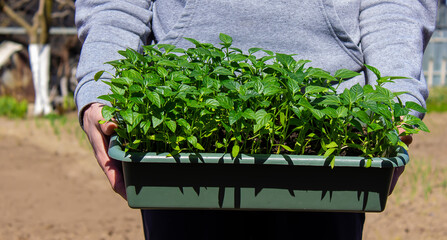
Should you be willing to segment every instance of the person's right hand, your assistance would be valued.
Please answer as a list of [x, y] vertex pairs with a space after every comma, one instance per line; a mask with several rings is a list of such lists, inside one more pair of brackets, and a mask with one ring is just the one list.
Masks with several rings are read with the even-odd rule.
[[98, 103], [93, 103], [84, 110], [83, 121], [83, 128], [92, 146], [95, 156], [99, 164], [106, 175], [114, 191], [121, 195], [126, 200], [126, 194], [123, 175], [121, 165], [119, 161], [110, 158], [107, 153], [109, 143], [110, 135], [114, 133], [114, 130], [117, 126], [114, 122], [108, 122], [103, 124], [99, 124], [99, 121], [104, 119], [101, 112], [103, 105]]

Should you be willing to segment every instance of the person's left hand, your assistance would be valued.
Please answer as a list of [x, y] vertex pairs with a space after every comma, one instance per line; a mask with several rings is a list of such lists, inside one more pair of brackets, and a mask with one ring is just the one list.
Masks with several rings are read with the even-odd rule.
[[[393, 175], [389, 192], [389, 196], [392, 193], [396, 185], [399, 178], [404, 171], [405, 170], [405, 166], [400, 166], [402, 167], [396, 167], [394, 170], [394, 171]], [[403, 142], [409, 147], [413, 140], [413, 139], [412, 135], [408, 135], [406, 136], [401, 136], [400, 138], [402, 142]], [[400, 128], [399, 130], [399, 134], [403, 132], [404, 130]]]
[[99, 124], [99, 121], [104, 119], [101, 112], [103, 105], [98, 103], [94, 103], [89, 106], [86, 109], [83, 113], [83, 129], [87, 135], [92, 147], [98, 163], [107, 177], [114, 191], [120, 195], [125, 199], [127, 199], [123, 175], [120, 162], [109, 157], [107, 153], [110, 136], [114, 133], [114, 129], [118, 126], [112, 121], [103, 124]]

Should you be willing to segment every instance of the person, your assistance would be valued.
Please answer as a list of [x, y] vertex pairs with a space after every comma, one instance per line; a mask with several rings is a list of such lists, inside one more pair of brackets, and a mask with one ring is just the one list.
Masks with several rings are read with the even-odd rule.
[[[179, 0], [76, 0], [76, 22], [79, 38], [83, 44], [77, 72], [78, 83], [75, 93], [75, 99], [79, 112], [80, 123], [91, 143], [96, 159], [106, 175], [113, 189], [124, 198], [126, 197], [121, 169], [118, 163], [107, 155], [108, 139], [116, 125], [112, 122], [100, 124], [102, 106], [107, 103], [97, 97], [109, 92], [108, 86], [101, 81], [94, 81], [93, 76], [100, 70], [113, 71], [112, 67], [103, 63], [121, 58], [117, 52], [126, 48], [141, 50], [145, 44], [168, 43], [183, 48], [193, 47], [184, 37], [194, 38], [200, 41], [215, 44], [219, 43], [219, 32], [233, 37], [233, 46], [246, 51], [252, 47], [258, 47], [281, 53], [298, 54], [298, 58], [311, 60], [310, 66], [322, 68], [332, 73], [343, 67], [362, 74], [342, 83], [341, 89], [352, 86], [357, 83], [374, 85], [376, 80], [373, 74], [365, 69], [364, 64], [369, 64], [379, 69], [384, 76], [405, 76], [409, 79], [399, 79], [385, 86], [393, 91], [404, 91], [408, 93], [400, 96], [403, 102], [414, 101], [424, 107], [428, 92], [422, 69], [423, 52], [434, 30], [437, 7], [437, 0], [358, 0], [340, 1], [324, 0], [320, 1], [256, 0], [217, 0], [213, 1]], [[143, 210], [142, 214], [146, 239], [293, 239], [309, 236], [316, 239], [361, 239], [365, 217], [364, 213], [308, 213], [304, 212], [208, 211]], [[409, 145], [413, 139], [409, 136], [402, 140]], [[403, 169], [399, 169], [394, 178], [395, 182]], [[423, 117], [423, 113], [413, 112], [414, 116]]]

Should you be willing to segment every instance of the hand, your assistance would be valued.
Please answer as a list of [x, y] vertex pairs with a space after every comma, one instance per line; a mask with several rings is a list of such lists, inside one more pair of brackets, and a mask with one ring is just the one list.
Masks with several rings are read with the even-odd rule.
[[93, 103], [85, 109], [83, 117], [83, 128], [92, 146], [96, 158], [99, 164], [106, 175], [114, 191], [126, 199], [126, 194], [123, 175], [122, 172], [121, 163], [118, 161], [110, 158], [107, 153], [109, 143], [110, 135], [114, 133], [114, 130], [117, 126], [114, 122], [108, 122], [103, 124], [99, 124], [99, 121], [104, 119], [101, 112], [103, 105], [98, 103]]
[[[389, 192], [389, 196], [392, 193], [398, 180], [400, 176], [404, 171], [405, 170], [405, 166], [400, 166], [402, 167], [396, 167], [394, 170], [393, 176]], [[412, 143], [413, 139], [412, 135], [408, 135], [406, 136], [401, 136], [400, 138], [408, 147]], [[403, 132], [404, 130], [400, 128], [399, 130], [399, 134]]]

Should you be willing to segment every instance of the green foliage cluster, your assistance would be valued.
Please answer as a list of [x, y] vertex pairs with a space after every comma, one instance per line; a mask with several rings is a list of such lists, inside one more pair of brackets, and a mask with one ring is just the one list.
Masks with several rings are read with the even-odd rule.
[[[113, 119], [120, 125], [116, 132], [127, 151], [169, 152], [176, 154], [182, 151], [199, 152], [220, 152], [231, 153], [234, 158], [240, 153], [251, 154], [259, 153], [316, 154], [332, 158], [350, 149], [365, 157], [381, 156], [397, 145], [406, 145], [399, 141], [398, 125], [405, 130], [404, 135], [428, 130], [420, 119], [408, 114], [410, 110], [425, 112], [424, 108], [413, 102], [407, 102], [405, 106], [396, 97], [403, 93], [392, 93], [382, 85], [399, 77], [383, 77], [375, 67], [365, 66], [375, 73], [378, 79], [378, 86], [362, 86], [358, 84], [338, 95], [336, 89], [343, 80], [356, 76], [360, 73], [344, 69], [339, 70], [333, 75], [319, 68], [305, 67], [308, 60], [295, 60], [292, 55], [282, 54], [259, 48], [250, 48], [247, 54], [232, 46], [232, 37], [220, 33], [221, 47], [186, 38], [196, 46], [185, 50], [168, 44], [144, 46], [144, 55], [130, 49], [119, 52], [125, 59], [109, 62], [116, 70], [112, 79], [103, 81], [110, 86], [111, 93], [100, 97], [113, 105], [104, 107], [102, 112], [106, 121]], [[102, 71], [95, 75], [96, 81], [103, 75]], [[264, 56], [256, 58], [255, 53], [260, 51]]]
[[1, 96], [0, 99], [0, 116], [5, 116], [9, 118], [25, 118], [27, 114], [28, 104], [26, 100], [19, 101], [14, 98], [15, 97], [7, 96]]
[[431, 89], [430, 88], [430, 93], [428, 98], [427, 101], [427, 108], [428, 112], [446, 112], [447, 110], [447, 87], [443, 86], [439, 87], [435, 87]]

